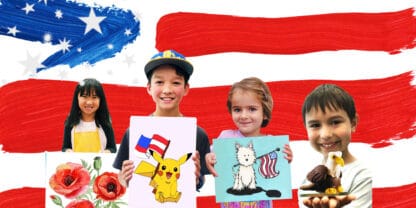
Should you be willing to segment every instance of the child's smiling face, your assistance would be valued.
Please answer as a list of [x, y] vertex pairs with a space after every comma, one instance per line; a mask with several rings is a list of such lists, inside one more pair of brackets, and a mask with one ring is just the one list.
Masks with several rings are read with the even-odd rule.
[[81, 110], [82, 120], [87, 121], [93, 121], [95, 117], [95, 113], [96, 113], [100, 105], [100, 99], [96, 94], [95, 90], [90, 90], [92, 91], [88, 94], [87, 92], [81, 93], [78, 94], [78, 102], [80, 110]]
[[254, 92], [241, 90], [242, 89], [236, 89], [232, 96], [231, 103], [232, 103], [231, 108], [231, 114], [233, 121], [242, 134], [247, 137], [252, 136], [261, 136], [260, 131], [262, 123], [265, 118], [261, 101], [259, 100], [257, 95]]
[[340, 151], [344, 153], [348, 152], [348, 146], [350, 142], [352, 132], [354, 132], [356, 127], [356, 121], [351, 121], [347, 115], [346, 111], [339, 109], [335, 110], [335, 109], [326, 108], [325, 113], [319, 108], [312, 107], [310, 111], [305, 114], [305, 122], [308, 138], [313, 148], [324, 155], [326, 157], [329, 152], [336, 151]]
[[188, 94], [189, 89], [189, 85], [185, 83], [184, 77], [177, 74], [175, 69], [171, 66], [166, 65], [155, 69], [152, 75], [150, 83], [147, 85], [147, 89], [148, 93], [152, 98], [155, 103], [158, 110], [166, 113], [169, 112], [175, 112], [179, 113], [179, 105], [183, 97]]

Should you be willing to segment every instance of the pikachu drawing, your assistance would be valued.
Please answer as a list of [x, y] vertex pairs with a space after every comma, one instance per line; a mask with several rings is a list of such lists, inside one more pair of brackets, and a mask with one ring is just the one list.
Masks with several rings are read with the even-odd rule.
[[151, 181], [150, 180], [150, 185], [154, 188], [153, 192], [156, 200], [162, 203], [167, 202], [178, 202], [181, 196], [181, 192], [177, 191], [177, 181], [180, 177], [180, 166], [183, 164], [191, 157], [192, 153], [188, 153], [183, 155], [177, 160], [169, 158], [164, 159], [158, 153], [154, 151], [150, 151], [153, 158], [159, 163], [155, 170], [154, 175]]

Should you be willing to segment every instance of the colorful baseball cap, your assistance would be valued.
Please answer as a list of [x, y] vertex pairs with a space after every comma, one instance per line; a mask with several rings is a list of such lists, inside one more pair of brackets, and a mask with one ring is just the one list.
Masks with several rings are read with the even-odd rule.
[[158, 67], [162, 65], [172, 65], [177, 67], [182, 70], [187, 74], [190, 76], [193, 72], [193, 67], [191, 63], [186, 60], [185, 56], [179, 53], [174, 50], [165, 50], [154, 55], [151, 59], [145, 66], [144, 68], [146, 76], [153, 70]]

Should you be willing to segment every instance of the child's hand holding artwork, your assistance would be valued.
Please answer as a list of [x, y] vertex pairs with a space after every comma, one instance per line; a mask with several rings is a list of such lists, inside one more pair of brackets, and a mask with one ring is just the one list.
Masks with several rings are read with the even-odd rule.
[[214, 166], [216, 163], [216, 158], [215, 153], [211, 152], [207, 154], [206, 155], [206, 165], [209, 172], [215, 177], [219, 176], [218, 175], [218, 174], [215, 169]]

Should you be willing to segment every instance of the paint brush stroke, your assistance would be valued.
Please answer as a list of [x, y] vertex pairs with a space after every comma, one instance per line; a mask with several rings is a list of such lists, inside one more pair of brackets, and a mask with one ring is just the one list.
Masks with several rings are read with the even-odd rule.
[[[382, 188], [373, 188], [373, 207], [394, 208], [392, 207], [409, 208], [413, 208], [416, 201], [416, 184], [405, 185], [396, 187]], [[9, 190], [0, 193], [0, 207], [5, 207], [24, 208], [28, 207], [37, 208], [43, 208], [45, 203], [45, 188], [38, 188], [24, 187], [24, 188]], [[215, 203], [215, 196], [197, 197], [197, 207], [219, 207], [219, 204]], [[279, 200], [274, 202], [274, 207], [297, 207], [297, 191], [295, 188], [292, 195], [294, 198], [290, 200]]]
[[[363, 142], [379, 148], [392, 144], [393, 140], [410, 138], [416, 135], [416, 87], [411, 84], [414, 77], [411, 71], [395, 76], [379, 79], [344, 81], [318, 80], [286, 81], [267, 82], [276, 102], [273, 112], [271, 124], [263, 130], [273, 135], [289, 134], [291, 141], [303, 140], [307, 137], [303, 125], [301, 113], [301, 106], [304, 98], [313, 88], [322, 83], [333, 83], [338, 84], [350, 92], [355, 98], [358, 112], [360, 116], [360, 122], [352, 142]], [[69, 111], [75, 82], [46, 80], [24, 80], [5, 85], [0, 88], [0, 115], [7, 119], [0, 119], [0, 144], [3, 144], [3, 150], [9, 152], [21, 152], [25, 153], [49, 151], [59, 151], [62, 145], [63, 123]], [[207, 132], [210, 138], [214, 138], [224, 129], [235, 128], [225, 106], [229, 86], [213, 86], [215, 87], [193, 88], [183, 101], [181, 105], [181, 110], [185, 115], [197, 117], [199, 123]], [[132, 87], [119, 85], [103, 84], [107, 96], [108, 104], [112, 118], [116, 141], [120, 143], [123, 134], [128, 125], [130, 115], [147, 115], [154, 110], [151, 98], [146, 96], [146, 89], [142, 87]], [[203, 101], [199, 98], [204, 95]]]
[[245, 17], [197, 13], [173, 13], [161, 17], [157, 25], [156, 48], [161, 51], [172, 48], [182, 52], [185, 56], [195, 56], [226, 52], [241, 52], [271, 54], [300, 54], [321, 51], [354, 50], [375, 51], [384, 51], [393, 54], [398, 53], [402, 50], [416, 47], [416, 20], [413, 7], [402, 11], [379, 13], [336, 13], [280, 18]]
[[[92, 64], [113, 57], [126, 46], [134, 41], [138, 35], [140, 23], [130, 11], [125, 11], [116, 7], [106, 8], [91, 8], [85, 4], [75, 3], [74, 1], [60, 0], [48, 1], [47, 4], [42, 1], [3, 0], [0, 5], [0, 35], [4, 35], [28, 41], [39, 42], [46, 44], [59, 45], [60, 49], [43, 61], [41, 66], [37, 69], [38, 72], [52, 67], [57, 65], [66, 64], [72, 67], [86, 62]], [[80, 18], [85, 18], [89, 17], [92, 10], [96, 17], [100, 17], [104, 18], [99, 24], [99, 28], [95, 28], [93, 23], [89, 25]], [[34, 10], [23, 10], [29, 6]], [[90, 27], [91, 30], [85, 30]]]

